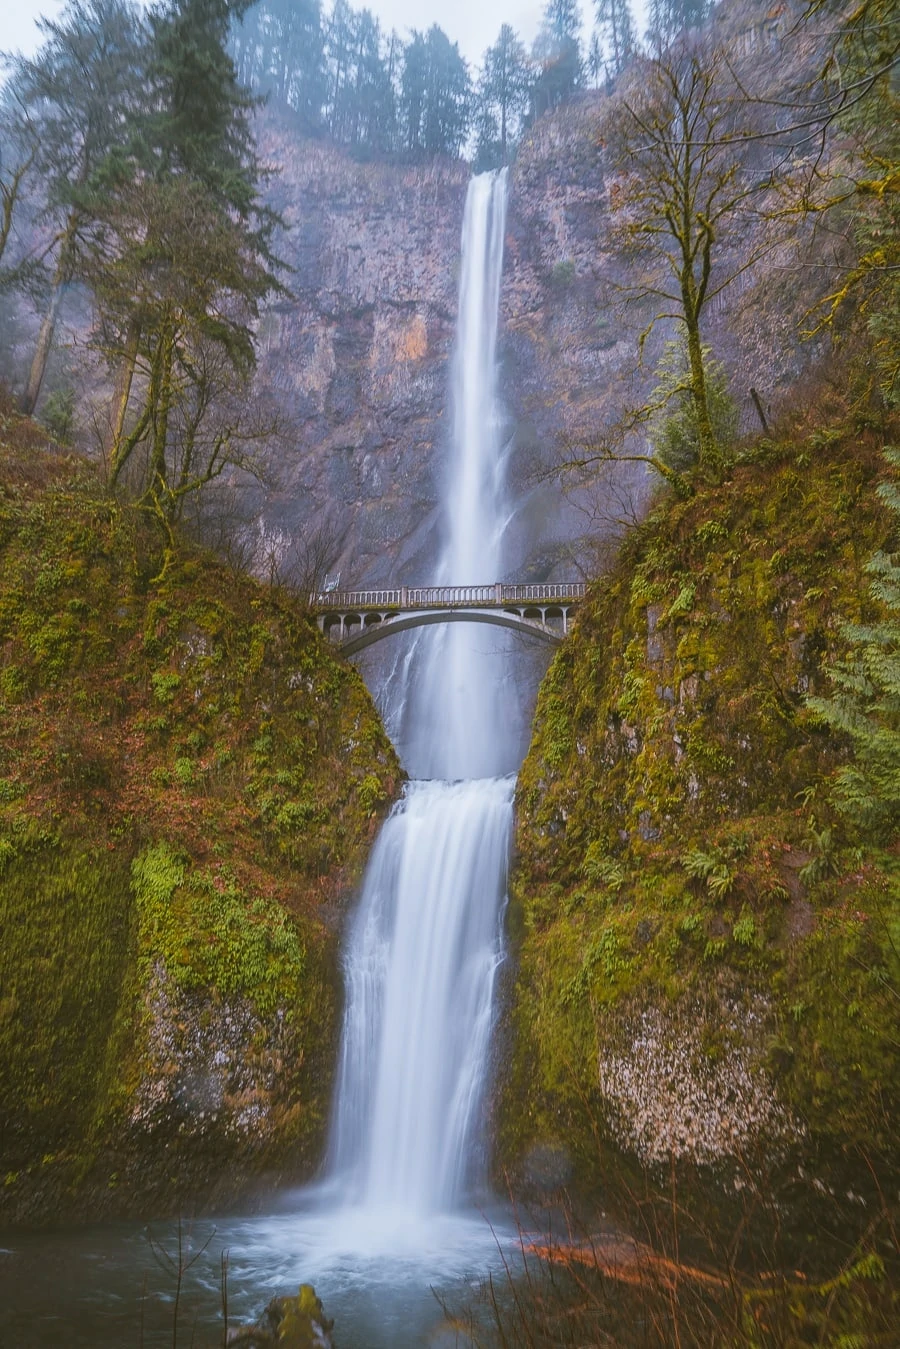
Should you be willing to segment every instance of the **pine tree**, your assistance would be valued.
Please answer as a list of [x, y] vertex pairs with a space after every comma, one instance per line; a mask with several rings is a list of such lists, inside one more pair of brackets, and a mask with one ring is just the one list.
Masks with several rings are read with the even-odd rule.
[[264, 91], [270, 90], [299, 114], [304, 129], [314, 132], [320, 129], [326, 89], [325, 74], [325, 41], [319, 0], [267, 0], [265, 83], [261, 86]]
[[486, 50], [476, 93], [477, 152], [476, 161], [479, 167], [492, 167], [509, 162], [510, 151], [518, 136], [528, 105], [531, 76], [530, 65], [523, 45], [510, 25], [504, 23], [494, 45]]
[[[120, 375], [110, 471], [114, 484], [141, 448], [144, 458], [142, 500], [166, 526], [179, 515], [186, 496], [220, 473], [233, 456], [240, 437], [236, 421], [224, 425], [218, 415], [228, 393], [248, 378], [255, 361], [253, 326], [261, 299], [278, 287], [270, 239], [279, 221], [259, 198], [260, 176], [249, 119], [253, 101], [239, 83], [225, 45], [232, 8], [226, 0], [173, 0], [151, 15], [153, 43], [144, 109], [132, 119], [129, 149], [109, 155], [85, 189], [83, 201], [96, 220], [90, 275], [101, 317], [100, 343]], [[126, 415], [131, 401], [136, 405], [130, 424]]]
[[25, 412], [32, 413], [39, 397], [52, 343], [60, 302], [67, 286], [80, 274], [88, 217], [78, 202], [79, 193], [104, 157], [121, 140], [125, 122], [143, 85], [145, 38], [135, 7], [126, 0], [71, 0], [57, 22], [39, 21], [45, 40], [34, 58], [16, 57], [12, 62], [9, 93], [30, 123], [37, 146], [31, 169], [42, 179], [46, 204], [42, 221], [53, 233], [53, 270], [49, 303], [42, 321], [25, 390], [19, 403]]
[[35, 174], [35, 165], [40, 149], [38, 128], [27, 110], [20, 103], [13, 89], [8, 86], [0, 92], [0, 294], [21, 285], [33, 268], [32, 260], [19, 256], [12, 262], [9, 255], [13, 252], [14, 226], [26, 189]]
[[650, 0], [647, 13], [647, 39], [655, 50], [663, 50], [680, 34], [688, 30], [699, 28], [708, 18], [712, 8], [712, 0]]
[[[651, 396], [652, 413], [648, 430], [650, 443], [659, 463], [676, 475], [682, 475], [694, 468], [700, 456], [700, 436], [695, 402], [692, 393], [690, 365], [685, 343], [674, 338], [666, 343], [657, 370], [659, 381]], [[709, 348], [704, 344], [702, 354], [706, 377], [706, 391], [711, 425], [717, 444], [727, 447], [734, 439], [738, 430], [738, 415], [736, 406], [729, 393], [727, 373], [723, 365], [713, 357]]]
[[411, 39], [404, 48], [400, 100], [404, 147], [408, 153], [414, 156], [423, 150], [423, 127], [428, 81], [428, 56], [425, 38], [421, 32], [413, 31]]
[[414, 156], [459, 155], [469, 133], [472, 113], [472, 86], [467, 66], [457, 47], [436, 24], [424, 35], [416, 31], [405, 49], [401, 86], [401, 118], [406, 149]]
[[633, 57], [637, 48], [636, 32], [629, 0], [597, 0], [595, 12], [600, 49], [603, 54], [603, 63], [608, 81], [613, 82]]
[[[852, 647], [848, 656], [831, 667], [828, 673], [836, 691], [831, 698], [810, 698], [809, 705], [828, 725], [850, 738], [855, 760], [837, 771], [833, 786], [835, 804], [850, 821], [882, 837], [890, 837], [900, 828], [900, 552], [880, 550], [866, 567], [871, 577], [870, 592], [883, 608], [885, 616], [869, 624], [847, 624], [842, 632]], [[900, 488], [896, 480], [881, 485], [877, 492], [894, 516], [895, 530], [900, 535]], [[885, 457], [893, 469], [900, 469], [900, 449], [886, 448]]]
[[541, 71], [534, 85], [532, 94], [535, 116], [557, 106], [575, 92], [583, 83], [583, 67], [580, 38], [581, 16], [577, 0], [547, 0], [541, 28], [533, 46], [533, 57], [540, 63]]

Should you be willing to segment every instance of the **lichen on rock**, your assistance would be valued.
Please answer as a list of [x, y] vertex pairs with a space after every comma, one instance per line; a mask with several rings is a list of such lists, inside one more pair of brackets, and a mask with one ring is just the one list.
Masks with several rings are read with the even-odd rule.
[[781, 1099], [762, 1061], [770, 1032], [771, 1008], [758, 996], [749, 1007], [714, 998], [702, 1004], [687, 998], [683, 1006], [652, 1005], [621, 1020], [613, 1044], [602, 1044], [598, 1052], [598, 1081], [601, 1099], [613, 1118], [618, 1136], [645, 1164], [687, 1160], [704, 1165], [719, 1164], [747, 1154], [761, 1144], [770, 1147], [796, 1140], [804, 1130]]

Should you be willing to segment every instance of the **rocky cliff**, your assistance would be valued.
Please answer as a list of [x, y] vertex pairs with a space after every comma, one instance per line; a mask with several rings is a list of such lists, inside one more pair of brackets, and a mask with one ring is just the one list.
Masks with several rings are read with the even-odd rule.
[[184, 1212], [195, 1204], [229, 1200], [266, 1179], [308, 1176], [321, 1158], [338, 1026], [337, 938], [341, 909], [398, 778], [398, 764], [362, 682], [351, 668], [332, 659], [315, 630], [291, 600], [185, 548], [162, 573], [157, 541], [137, 512], [111, 502], [88, 462], [56, 453], [34, 427], [2, 409], [0, 413], [0, 1171], [0, 1218], [32, 1222], [72, 1215]]
[[[358, 161], [326, 141], [306, 138], [287, 110], [273, 105], [259, 114], [260, 157], [275, 168], [267, 193], [288, 226], [278, 245], [290, 291], [267, 307], [258, 327], [259, 391], [282, 427], [271, 448], [269, 487], [245, 493], [242, 508], [248, 535], [261, 533], [257, 567], [276, 561], [284, 573], [339, 572], [343, 582], [428, 581], [437, 551], [440, 501], [448, 439], [461, 225], [469, 168], [458, 160], [409, 165]], [[672, 324], [659, 324], [638, 368], [638, 336], [653, 314], [646, 304], [625, 304], [623, 289], [639, 279], [639, 265], [625, 262], [611, 232], [611, 180], [603, 153], [608, 96], [592, 91], [541, 117], [527, 134], [509, 171], [509, 202], [499, 350], [509, 449], [507, 468], [519, 506], [507, 540], [510, 573], [537, 580], [572, 572], [571, 542], [585, 532], [587, 506], [594, 531], [611, 528], [647, 490], [643, 469], [620, 465], [592, 491], [572, 501], [544, 473], [572, 449], [592, 440], [653, 386], [655, 363]], [[746, 427], [755, 422], [750, 384], [768, 406], [776, 406], [798, 374], [821, 354], [820, 346], [796, 342], [798, 322], [810, 304], [816, 272], [790, 266], [799, 238], [795, 222], [785, 234], [770, 223], [760, 228], [766, 255], [711, 304], [705, 317], [707, 341], [726, 365]], [[751, 62], [757, 79], [777, 87], [804, 58], [786, 8], [742, 2], [721, 7], [715, 22], [738, 64]], [[80, 389], [82, 431], [103, 420], [110, 390], [83, 342], [91, 321], [88, 298], [72, 289], [44, 397], [57, 385]], [[35, 317], [24, 308], [5, 322], [3, 357], [12, 379], [23, 379], [34, 336]], [[748, 239], [717, 242], [724, 263], [737, 261]]]
[[[304, 522], [329, 520], [333, 569], [347, 582], [428, 579], [435, 552], [444, 457], [447, 447], [460, 235], [468, 169], [458, 162], [409, 167], [355, 161], [326, 142], [301, 139], [283, 113], [269, 111], [262, 120], [261, 141], [265, 158], [282, 167], [271, 194], [290, 227], [282, 242], [292, 295], [269, 308], [260, 326], [260, 382], [288, 419], [286, 442], [279, 451], [280, 484], [260, 506], [262, 518], [289, 555]], [[567, 547], [585, 528], [585, 518], [543, 473], [571, 449], [590, 441], [653, 387], [655, 363], [673, 324], [658, 324], [639, 368], [638, 337], [655, 311], [650, 303], [625, 303], [625, 290], [641, 278], [616, 245], [610, 214], [612, 180], [603, 154], [607, 95], [590, 92], [539, 119], [524, 139], [509, 173], [509, 201], [500, 331], [501, 391], [508, 414], [509, 470], [519, 508], [508, 539], [511, 570], [538, 580], [572, 567]], [[710, 304], [705, 319], [707, 341], [726, 366], [745, 427], [758, 426], [749, 388], [771, 409], [822, 351], [820, 343], [797, 344], [797, 324], [812, 298], [815, 272], [787, 265], [804, 245], [802, 230], [762, 223], [752, 243], [761, 258]], [[795, 38], [781, 46], [790, 25], [787, 10], [733, 4], [716, 21], [738, 67], [751, 63], [759, 87], [774, 86], [807, 57]], [[595, 529], [623, 514], [623, 497], [645, 495], [644, 472], [622, 464], [606, 477], [590, 504]], [[744, 236], [716, 243], [724, 272], [738, 264], [752, 242]]]
[[541, 685], [532, 744], [518, 782], [518, 844], [510, 922], [520, 959], [512, 1015], [515, 1050], [502, 1113], [501, 1154], [524, 1184], [551, 1185], [576, 1176], [610, 1196], [626, 1177], [692, 1174], [679, 1202], [690, 1208], [709, 1185], [717, 1189], [715, 1231], [730, 1221], [727, 1198], [739, 1203], [745, 1187], [792, 1222], [804, 1203], [823, 1201], [822, 1231], [858, 1232], [879, 1209], [878, 1184], [893, 1192], [897, 1072], [892, 1046], [897, 980], [897, 889], [892, 857], [862, 837], [849, 844], [828, 804], [827, 779], [846, 749], [809, 710], [807, 694], [828, 688], [825, 671], [842, 647], [842, 622], [864, 621], [878, 611], [862, 567], [884, 537], [885, 519], [873, 488], [883, 465], [875, 438], [847, 428], [764, 442], [745, 456], [723, 484], [680, 501], [671, 496], [629, 537], [615, 571], [593, 585], [573, 632]]

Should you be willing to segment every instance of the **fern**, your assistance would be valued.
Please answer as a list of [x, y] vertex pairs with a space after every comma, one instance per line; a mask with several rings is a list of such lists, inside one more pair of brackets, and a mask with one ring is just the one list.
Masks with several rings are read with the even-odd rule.
[[717, 849], [707, 853], [699, 849], [692, 849], [681, 858], [682, 867], [692, 879], [702, 880], [713, 897], [717, 899], [723, 898], [729, 894], [735, 882], [735, 874], [721, 851]]
[[[900, 824], [900, 553], [878, 551], [868, 565], [871, 593], [887, 610], [883, 619], [866, 625], [846, 624], [842, 631], [852, 648], [847, 658], [832, 665], [829, 674], [835, 693], [829, 698], [812, 697], [807, 702], [823, 721], [850, 739], [855, 761], [837, 771], [833, 783], [833, 799], [838, 809], [853, 822], [881, 834], [891, 834]], [[900, 533], [900, 489], [891, 481], [879, 487], [879, 495], [896, 518], [896, 529]], [[888, 447], [884, 455], [892, 467], [900, 469], [900, 449]]]
[[625, 884], [626, 874], [621, 864], [614, 859], [604, 855], [601, 845], [595, 841], [589, 845], [582, 866], [582, 874], [587, 880], [617, 894]]

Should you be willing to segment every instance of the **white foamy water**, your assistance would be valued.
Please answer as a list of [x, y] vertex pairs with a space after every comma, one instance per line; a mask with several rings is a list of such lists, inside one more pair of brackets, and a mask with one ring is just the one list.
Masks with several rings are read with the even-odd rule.
[[[488, 1076], [495, 974], [502, 957], [502, 912], [506, 889], [514, 781], [508, 774], [516, 739], [506, 731], [504, 672], [493, 630], [463, 624], [423, 630], [403, 663], [403, 678], [390, 683], [385, 711], [390, 722], [406, 721], [404, 740], [415, 779], [386, 823], [373, 853], [343, 959], [347, 998], [328, 1174], [344, 1200], [360, 1209], [360, 1231], [373, 1211], [389, 1226], [458, 1210], [476, 1179], [482, 1144], [481, 1111]], [[473, 178], [468, 191], [463, 225], [458, 330], [454, 362], [453, 447], [447, 484], [445, 542], [438, 570], [440, 581], [461, 584], [499, 579], [506, 513], [496, 381], [496, 343], [506, 201], [505, 173]]]
[[[293, 1292], [300, 1281], [313, 1281], [336, 1325], [336, 1339], [347, 1349], [410, 1349], [458, 1342], [445, 1323], [437, 1297], [460, 1298], [492, 1269], [502, 1281], [516, 1258], [516, 1230], [501, 1209], [490, 1221], [472, 1201], [483, 1174], [483, 1108], [489, 1073], [495, 980], [502, 957], [502, 930], [519, 728], [507, 639], [499, 629], [462, 624], [424, 629], [412, 648], [400, 649], [384, 709], [387, 725], [398, 732], [412, 779], [375, 845], [344, 951], [346, 1006], [327, 1174], [320, 1187], [284, 1197], [276, 1212], [195, 1225], [191, 1249], [209, 1252], [189, 1268], [185, 1281], [185, 1343], [192, 1324], [219, 1340], [219, 1256], [229, 1251], [229, 1310], [232, 1323], [257, 1316], [273, 1293]], [[446, 486], [446, 522], [437, 580], [454, 585], [502, 580], [504, 531], [509, 509], [505, 491], [495, 355], [506, 193], [505, 174], [473, 178], [466, 200], [453, 397], [453, 443]], [[139, 1340], [149, 1349], [172, 1343], [171, 1282], [140, 1229], [129, 1227], [78, 1235], [77, 1243], [22, 1238], [9, 1258], [13, 1291], [1, 1300], [16, 1342], [48, 1348], [60, 1344], [108, 1349], [135, 1342], [135, 1289], [146, 1288]]]
[[472, 1149], [492, 1030], [494, 976], [502, 955], [501, 913], [506, 887], [513, 778], [454, 783], [414, 781], [383, 829], [373, 855], [345, 957], [347, 1002], [333, 1143], [333, 1172], [346, 1186], [345, 1194], [364, 1207], [422, 1215], [451, 1210], [472, 1178]]

